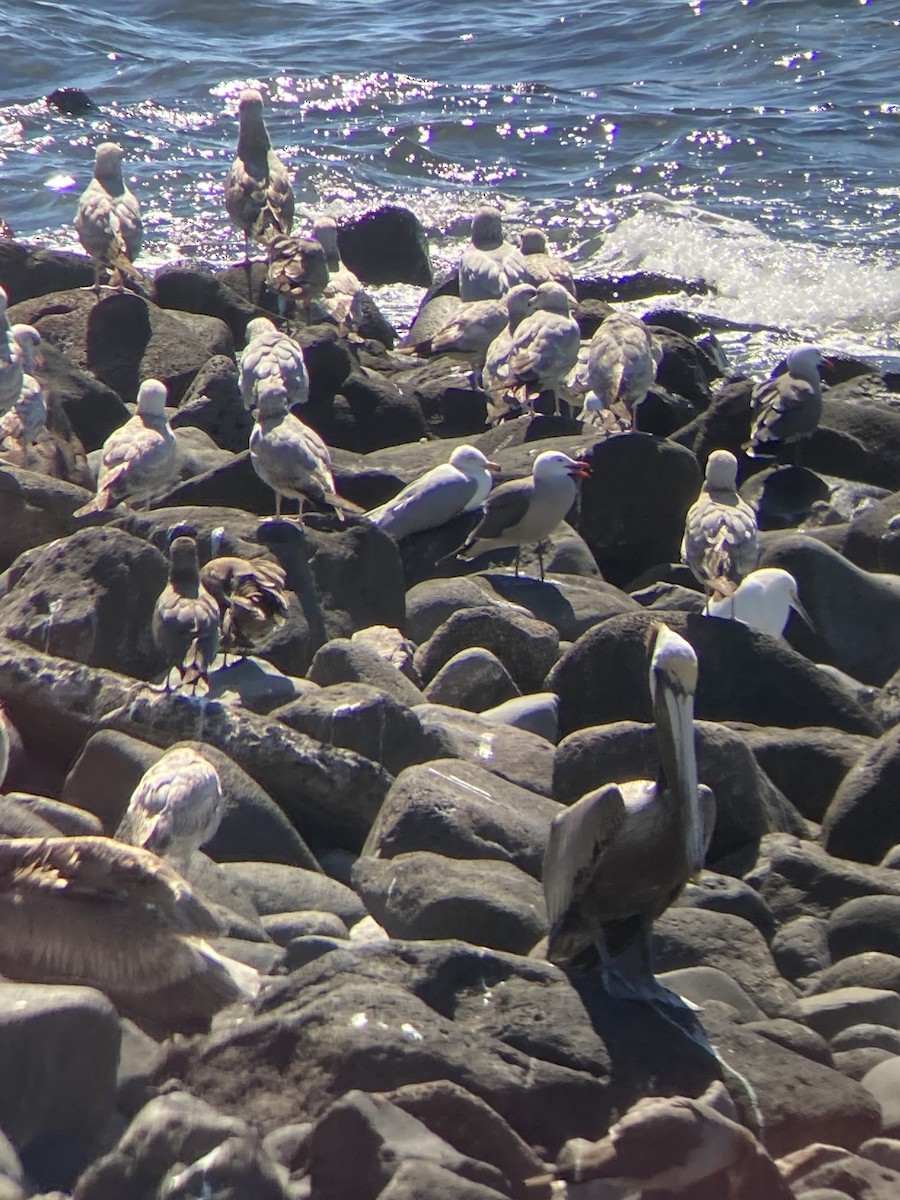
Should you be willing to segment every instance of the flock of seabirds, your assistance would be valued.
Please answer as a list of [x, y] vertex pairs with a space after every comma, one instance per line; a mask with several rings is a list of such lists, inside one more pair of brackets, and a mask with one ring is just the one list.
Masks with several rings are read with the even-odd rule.
[[[183, 877], [193, 855], [211, 838], [221, 820], [223, 797], [217, 771], [201, 752], [180, 747], [166, 752], [138, 783], [116, 838], [0, 839], [0, 975], [19, 980], [85, 983], [103, 989], [124, 1013], [157, 1034], [196, 1026], [226, 1004], [259, 989], [257, 972], [216, 952], [206, 939], [219, 928], [214, 912]], [[702, 867], [715, 820], [715, 799], [698, 780], [692, 721], [698, 662], [690, 644], [663, 624], [648, 635], [648, 678], [663, 765], [658, 779], [609, 784], [560, 812], [552, 823], [543, 871], [549, 921], [548, 958], [565, 966], [592, 957], [611, 991], [653, 998], [651, 926]], [[468, 357], [500, 420], [507, 411], [527, 410], [542, 393], [567, 402], [581, 391], [583, 421], [605, 430], [628, 429], [631, 411], [654, 381], [657, 359], [651, 331], [641, 320], [619, 311], [606, 318], [585, 348], [572, 313], [574, 287], [570, 265], [550, 253], [540, 230], [525, 231], [518, 248], [505, 240], [498, 211], [479, 208], [459, 268], [460, 307], [430, 339], [431, 351], [453, 350]], [[360, 321], [361, 287], [339, 258], [335, 221], [322, 217], [308, 239], [292, 235], [294, 200], [286, 168], [270, 145], [259, 91], [245, 90], [240, 99], [238, 148], [224, 188], [227, 215], [246, 240], [266, 248], [268, 284], [282, 300], [283, 326], [299, 306], [310, 320], [322, 308], [347, 332]], [[540, 547], [564, 521], [590, 466], [559, 451], [538, 454], [530, 477], [491, 487], [498, 467], [473, 446], [462, 446], [366, 517], [396, 539], [440, 525], [462, 512], [481, 510], [480, 520], [457, 553], [465, 560], [503, 547], [524, 547]], [[287, 612], [284, 571], [267, 558], [215, 557], [200, 568], [194, 537], [176, 528], [170, 544], [170, 577], [154, 608], [153, 635], [169, 666], [164, 686], [202, 695], [217, 651], [243, 656]], [[300, 523], [306, 502], [359, 513], [335, 491], [328, 446], [297, 414], [309, 396], [303, 352], [287, 330], [263, 317], [250, 321], [240, 367], [241, 394], [254, 419], [248, 450], [256, 473], [274, 492], [277, 517], [285, 499], [298, 501]], [[779, 638], [792, 608], [805, 617], [793, 577], [781, 569], [759, 569], [755, 511], [737, 494], [737, 458], [719, 449], [709, 457], [703, 488], [687, 515], [681, 555], [706, 592], [708, 615], [734, 618]], [[95, 495], [76, 515], [146, 502], [176, 478], [177, 452], [162, 382], [148, 378], [140, 387], [135, 414], [104, 444]], [[133, 278], [142, 235], [139, 203], [123, 180], [121, 147], [106, 142], [98, 147], [93, 178], [79, 200], [75, 228], [96, 265], [96, 294], [104, 271], [116, 287]], [[787, 356], [786, 370], [755, 387], [749, 455], [764, 456], [813, 434], [821, 414], [820, 350], [803, 345]], [[9, 326], [0, 289], [0, 431], [27, 456], [47, 411], [38, 369], [40, 335], [31, 326]]]

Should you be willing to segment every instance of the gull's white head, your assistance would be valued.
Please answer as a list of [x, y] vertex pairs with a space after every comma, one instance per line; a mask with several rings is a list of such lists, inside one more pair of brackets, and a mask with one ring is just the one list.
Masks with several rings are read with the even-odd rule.
[[163, 383], [155, 379], [148, 379], [141, 384], [137, 399], [137, 412], [142, 415], [162, 416], [165, 412], [167, 389]]
[[696, 691], [698, 672], [697, 656], [692, 646], [664, 623], [648, 628], [648, 641], [652, 638], [652, 650], [649, 672], [649, 686], [652, 700], [656, 702], [658, 686], [665, 684], [675, 693], [682, 696], [693, 696]]
[[537, 294], [537, 289], [529, 284], [517, 284], [508, 291], [505, 298], [511, 324], [516, 325], [532, 310], [534, 300]]
[[487, 459], [485, 455], [475, 447], [470, 445], [464, 445], [454, 449], [449, 458], [450, 463], [470, 479], [480, 479], [484, 477], [485, 472], [499, 472], [501, 469], [499, 465]]
[[786, 357], [786, 364], [788, 372], [794, 376], [814, 383], [819, 381], [819, 367], [824, 360], [821, 350], [816, 346], [805, 344], [791, 350]]
[[249, 344], [255, 338], [277, 332], [276, 327], [270, 319], [263, 317], [258, 317], [249, 321], [246, 327], [245, 334], [246, 343]]
[[535, 480], [550, 480], [564, 477], [581, 478], [587, 478], [590, 474], [590, 467], [588, 463], [573, 459], [560, 451], [544, 451], [536, 457], [533, 467], [533, 476]]
[[708, 457], [705, 474], [706, 486], [707, 491], [735, 491], [738, 465], [735, 455], [726, 450], [716, 450]]
[[572, 296], [561, 284], [554, 282], [545, 282], [540, 285], [532, 302], [532, 311], [542, 310], [566, 315], [570, 314], [571, 306], [574, 302]]

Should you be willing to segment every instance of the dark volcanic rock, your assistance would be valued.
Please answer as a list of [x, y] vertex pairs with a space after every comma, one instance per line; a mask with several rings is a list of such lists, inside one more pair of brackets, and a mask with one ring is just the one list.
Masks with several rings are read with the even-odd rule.
[[347, 638], [335, 638], [323, 645], [317, 652], [308, 671], [308, 678], [323, 687], [344, 683], [362, 683], [386, 693], [399, 703], [411, 707], [421, 702], [423, 697], [420, 691], [400, 670], [385, 659], [369, 645]]
[[508, 670], [522, 692], [537, 691], [559, 654], [559, 637], [555, 629], [545, 623], [498, 606], [487, 606], [479, 609], [464, 609], [451, 615], [416, 652], [415, 666], [424, 682], [430, 682], [441, 668], [461, 650], [478, 645], [494, 653]]
[[151, 638], [150, 626], [154, 605], [167, 580], [167, 562], [157, 550], [136, 538], [117, 530], [91, 527], [29, 554], [29, 565], [14, 563], [8, 574], [11, 586], [0, 601], [0, 629], [3, 635], [49, 653], [147, 678], [164, 667]]
[[492, 652], [479, 647], [472, 647], [458, 652], [443, 665], [425, 689], [425, 698], [431, 703], [459, 708], [468, 711], [478, 711], [483, 707], [496, 705], [519, 696], [520, 692], [506, 668]]
[[244, 861], [227, 863], [225, 870], [248, 893], [261, 917], [282, 913], [305, 911], [330, 912], [337, 916], [349, 927], [366, 916], [365, 907], [351, 889], [319, 872], [273, 862]]
[[849, 986], [860, 986], [879, 989], [888, 989], [900, 993], [900, 957], [876, 951], [866, 951], [845, 957], [838, 962], [824, 968], [815, 980], [813, 992], [837, 990]]
[[233, 355], [233, 343], [227, 326], [216, 318], [184, 314], [177, 317], [131, 293], [109, 293], [97, 301], [92, 291], [59, 292], [17, 305], [9, 310], [10, 322], [24, 322], [36, 326], [45, 340], [62, 351], [77, 366], [92, 373], [126, 400], [135, 401], [141, 380], [156, 377], [168, 386], [170, 403], [177, 403], [204, 362], [215, 354]]
[[0, 281], [7, 294], [9, 307], [29, 299], [75, 288], [92, 286], [94, 282], [94, 269], [92, 261], [87, 255], [62, 251], [36, 248], [5, 238], [0, 238]]
[[876, 732], [873, 719], [826, 675], [786, 645], [735, 622], [675, 613], [644, 612], [613, 617], [586, 633], [561, 658], [548, 677], [546, 686], [560, 695], [560, 725], [564, 734], [578, 728], [626, 719], [649, 721], [651, 713], [646, 677], [645, 630], [653, 620], [662, 618], [694, 646], [700, 663], [696, 707], [697, 718], [714, 721], [739, 721], [788, 727], [830, 725], [847, 732], [869, 734]]
[[77, 368], [56, 346], [44, 342], [41, 347], [40, 377], [51, 398], [51, 404], [58, 404], [87, 453], [99, 448], [110, 434], [127, 420], [130, 414], [124, 402], [115, 391], [90, 374]]
[[828, 927], [829, 946], [835, 960], [868, 951], [873, 951], [897, 956], [900, 951], [900, 895], [872, 895], [849, 900], [834, 910], [829, 918]]
[[867, 573], [815, 539], [796, 534], [766, 546], [760, 558], [760, 566], [785, 568], [797, 579], [799, 593], [812, 619], [815, 631], [796, 629], [792, 639], [798, 647], [815, 661], [829, 662], [862, 682], [881, 685], [900, 667], [900, 590], [891, 578]]
[[422, 408], [414, 397], [403, 393], [388, 379], [363, 367], [350, 372], [340, 385], [340, 390], [328, 400], [316, 403], [313, 397], [311, 380], [311, 399], [303, 414], [305, 420], [319, 432], [329, 445], [363, 453], [385, 447], [416, 442], [428, 436], [429, 430]]
[[344, 225], [338, 235], [340, 253], [347, 266], [365, 283], [379, 284], [400, 282], [423, 287], [431, 286], [433, 276], [427, 239], [418, 217], [405, 208], [387, 205]]
[[2, 982], [0, 986], [0, 1059], [5, 1065], [0, 1077], [0, 1125], [16, 1148], [28, 1172], [44, 1187], [69, 1187], [96, 1151], [115, 1112], [115, 1084], [120, 1041], [119, 1017], [108, 999], [92, 988]]
[[436, 752], [441, 756], [466, 759], [509, 781], [546, 796], [552, 793], [553, 747], [546, 739], [525, 730], [493, 722], [477, 714], [433, 704], [417, 705], [414, 711], [424, 730], [433, 740]]
[[655, 345], [663, 352], [656, 371], [656, 383], [662, 388], [688, 400], [701, 409], [706, 409], [711, 399], [709, 380], [717, 373], [710, 359], [692, 339], [675, 330], [648, 322], [652, 330]]
[[[699, 780], [712, 788], [717, 801], [716, 824], [707, 860], [714, 862], [736, 852], [751, 850], [764, 834], [779, 830], [797, 833], [805, 832], [801, 819], [756, 764], [748, 747], [735, 734], [721, 726], [699, 721], [696, 732]], [[572, 803], [586, 793], [607, 783], [638, 779], [656, 780], [659, 770], [659, 750], [654, 728], [625, 721], [607, 725], [580, 730], [565, 738], [557, 748], [554, 769], [553, 795], [563, 803]]]
[[6, 569], [20, 554], [74, 532], [80, 524], [71, 514], [89, 499], [89, 493], [80, 487], [28, 471], [4, 465], [0, 469], [0, 501], [4, 518], [0, 530], [0, 567]]
[[756, 512], [759, 529], [768, 531], [793, 528], [808, 520], [816, 504], [829, 501], [830, 489], [824, 479], [808, 469], [792, 466], [784, 467], [778, 466], [765, 469], [751, 476], [740, 488], [740, 494]]
[[353, 867], [353, 882], [371, 913], [392, 937], [437, 940], [457, 939], [515, 954], [526, 954], [547, 930], [542, 886], [506, 860], [486, 859], [458, 860], [427, 851], [412, 851], [384, 860], [362, 856]]
[[190, 426], [204, 430], [219, 447], [240, 454], [247, 448], [254, 420], [244, 406], [241, 395], [237, 369], [232, 359], [226, 356], [217, 356], [210, 359], [202, 366], [176, 412], [170, 420], [174, 429]]
[[550, 822], [559, 810], [557, 803], [499, 778], [475, 764], [450, 760], [436, 760], [407, 770], [395, 780], [371, 829], [362, 854], [387, 859], [413, 851], [429, 851], [460, 859], [495, 859], [512, 863], [537, 879], [541, 878], [542, 863]]
[[897, 772], [900, 765], [900, 727], [895, 727], [873, 744], [866, 754], [860, 757], [841, 783], [824, 816], [823, 827], [824, 844], [829, 853], [838, 857], [876, 864], [900, 839], [900, 813], [897, 809]]
[[790, 981], [795, 982], [826, 971], [831, 962], [831, 954], [828, 946], [827, 923], [819, 918], [806, 915], [790, 920], [779, 929], [772, 940], [771, 948], [774, 959], [782, 976]]
[[243, 345], [247, 323], [259, 314], [259, 310], [236, 293], [225, 283], [211, 272], [192, 264], [171, 263], [163, 266], [154, 276], [153, 299], [160, 308], [219, 318], [228, 325], [235, 345]]
[[693, 908], [726, 913], [739, 917], [753, 924], [769, 943], [772, 939], [776, 929], [773, 915], [760, 895], [747, 884], [731, 875], [722, 874], [704, 869], [697, 882], [689, 882], [675, 903], [676, 907]]
[[[589, 546], [605, 579], [622, 587], [652, 564], [678, 560], [686, 512], [698, 495], [702, 480], [696, 459], [690, 452], [670, 441], [657, 439], [648, 434], [627, 434], [594, 444], [587, 456], [591, 464], [591, 477], [582, 484], [580, 511], [577, 528]], [[622, 504], [622, 496], [628, 496], [628, 504]]]

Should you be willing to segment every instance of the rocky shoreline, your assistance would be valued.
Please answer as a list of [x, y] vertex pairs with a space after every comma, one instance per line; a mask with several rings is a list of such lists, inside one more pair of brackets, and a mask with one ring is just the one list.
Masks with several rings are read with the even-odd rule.
[[[3, 838], [114, 834], [138, 778], [172, 744], [201, 745], [223, 780], [225, 819], [188, 878], [225, 916], [217, 948], [266, 976], [258, 1001], [221, 1012], [209, 1034], [153, 1042], [92, 988], [0, 982], [0, 1197], [424, 1200], [632, 1196], [885, 1200], [900, 1194], [900, 764], [900, 380], [847, 355], [828, 361], [821, 423], [798, 468], [743, 461], [742, 495], [757, 509], [763, 564], [791, 570], [815, 629], [791, 621], [784, 641], [702, 615], [703, 597], [678, 555], [684, 521], [712, 449], [739, 451], [749, 432], [751, 380], [725, 374], [712, 331], [693, 315], [657, 307], [645, 317], [663, 348], [655, 385], [636, 410], [636, 432], [604, 436], [568, 416], [526, 415], [487, 428], [487, 399], [454, 358], [397, 355], [397, 335], [370, 299], [358, 333], [319, 323], [299, 330], [311, 388], [302, 416], [331, 445], [337, 491], [367, 510], [468, 442], [501, 464], [501, 481], [529, 474], [534, 454], [553, 448], [591, 462], [576, 509], [545, 555], [547, 578], [511, 576], [512, 549], [486, 565], [446, 559], [475, 525], [475, 513], [397, 543], [363, 517], [308, 512], [303, 526], [271, 519], [273, 495], [252, 470], [236, 363], [248, 321], [267, 311], [263, 262], [212, 272], [184, 262], [158, 271], [149, 298], [105, 289], [96, 302], [91, 260], [0, 240], [0, 275], [11, 319], [40, 329], [49, 414], [28, 470], [10, 456], [0, 464], [0, 689], [12, 742], [0, 818]], [[719, 812], [705, 870], [654, 927], [661, 980], [700, 1007], [694, 1023], [600, 993], [590, 974], [571, 979], [540, 956], [547, 925], [540, 869], [552, 815], [604, 781], [654, 776], [656, 750], [646, 689], [645, 632], [660, 617], [692, 643], [699, 659], [697, 746], [700, 780], [714, 789]], [[183, 521], [195, 530], [200, 555], [269, 553], [286, 571], [289, 611], [252, 658], [214, 671], [205, 701], [153, 688], [164, 668], [150, 634], [152, 608], [166, 580], [169, 530]], [[180, 454], [179, 480], [146, 511], [120, 507], [75, 519], [93, 489], [98, 448], [130, 415], [141, 380], [165, 382]], [[577, 1178], [571, 1138], [600, 1143], [633, 1105], [647, 1097], [691, 1097], [699, 1144], [728, 1146], [698, 1175], [678, 1134], [653, 1141], [652, 1166], [630, 1189]], [[386, 209], [341, 232], [341, 254], [364, 283], [431, 283], [427, 246], [413, 214]], [[616, 301], [678, 291], [679, 280], [579, 280], [576, 318], [588, 338]], [[414, 340], [422, 341], [454, 282], [440, 279], [426, 292]], [[628, 1117], [640, 1135], [648, 1107]]]

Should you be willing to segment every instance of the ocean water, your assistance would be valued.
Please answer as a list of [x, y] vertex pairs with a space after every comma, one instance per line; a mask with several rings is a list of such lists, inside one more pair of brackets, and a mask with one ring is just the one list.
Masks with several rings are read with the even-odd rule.
[[[707, 280], [711, 292], [674, 302], [737, 323], [725, 344], [741, 365], [766, 366], [794, 336], [867, 355], [882, 365], [900, 368], [900, 95], [895, 76], [900, 37], [900, 0], [615, 0], [433, 3], [415, 0], [85, 0], [79, 7], [57, 0], [5, 0], [0, 40], [0, 212], [21, 239], [74, 248], [73, 211], [100, 140], [116, 139], [126, 147], [128, 176], [143, 205], [147, 264], [191, 255], [214, 264], [237, 258], [243, 245], [224, 217], [221, 186], [236, 145], [236, 97], [248, 83], [262, 88], [272, 140], [292, 168], [302, 226], [316, 211], [352, 216], [386, 201], [409, 205], [424, 223], [438, 266], [454, 261], [466, 237], [470, 211], [485, 200], [503, 208], [510, 233], [536, 222], [580, 269], [610, 272], [644, 269]], [[47, 107], [42, 97], [60, 86], [82, 87], [98, 106], [84, 117], [67, 117]], [[390, 288], [377, 297], [398, 324], [408, 319], [419, 297], [416, 289]]]

